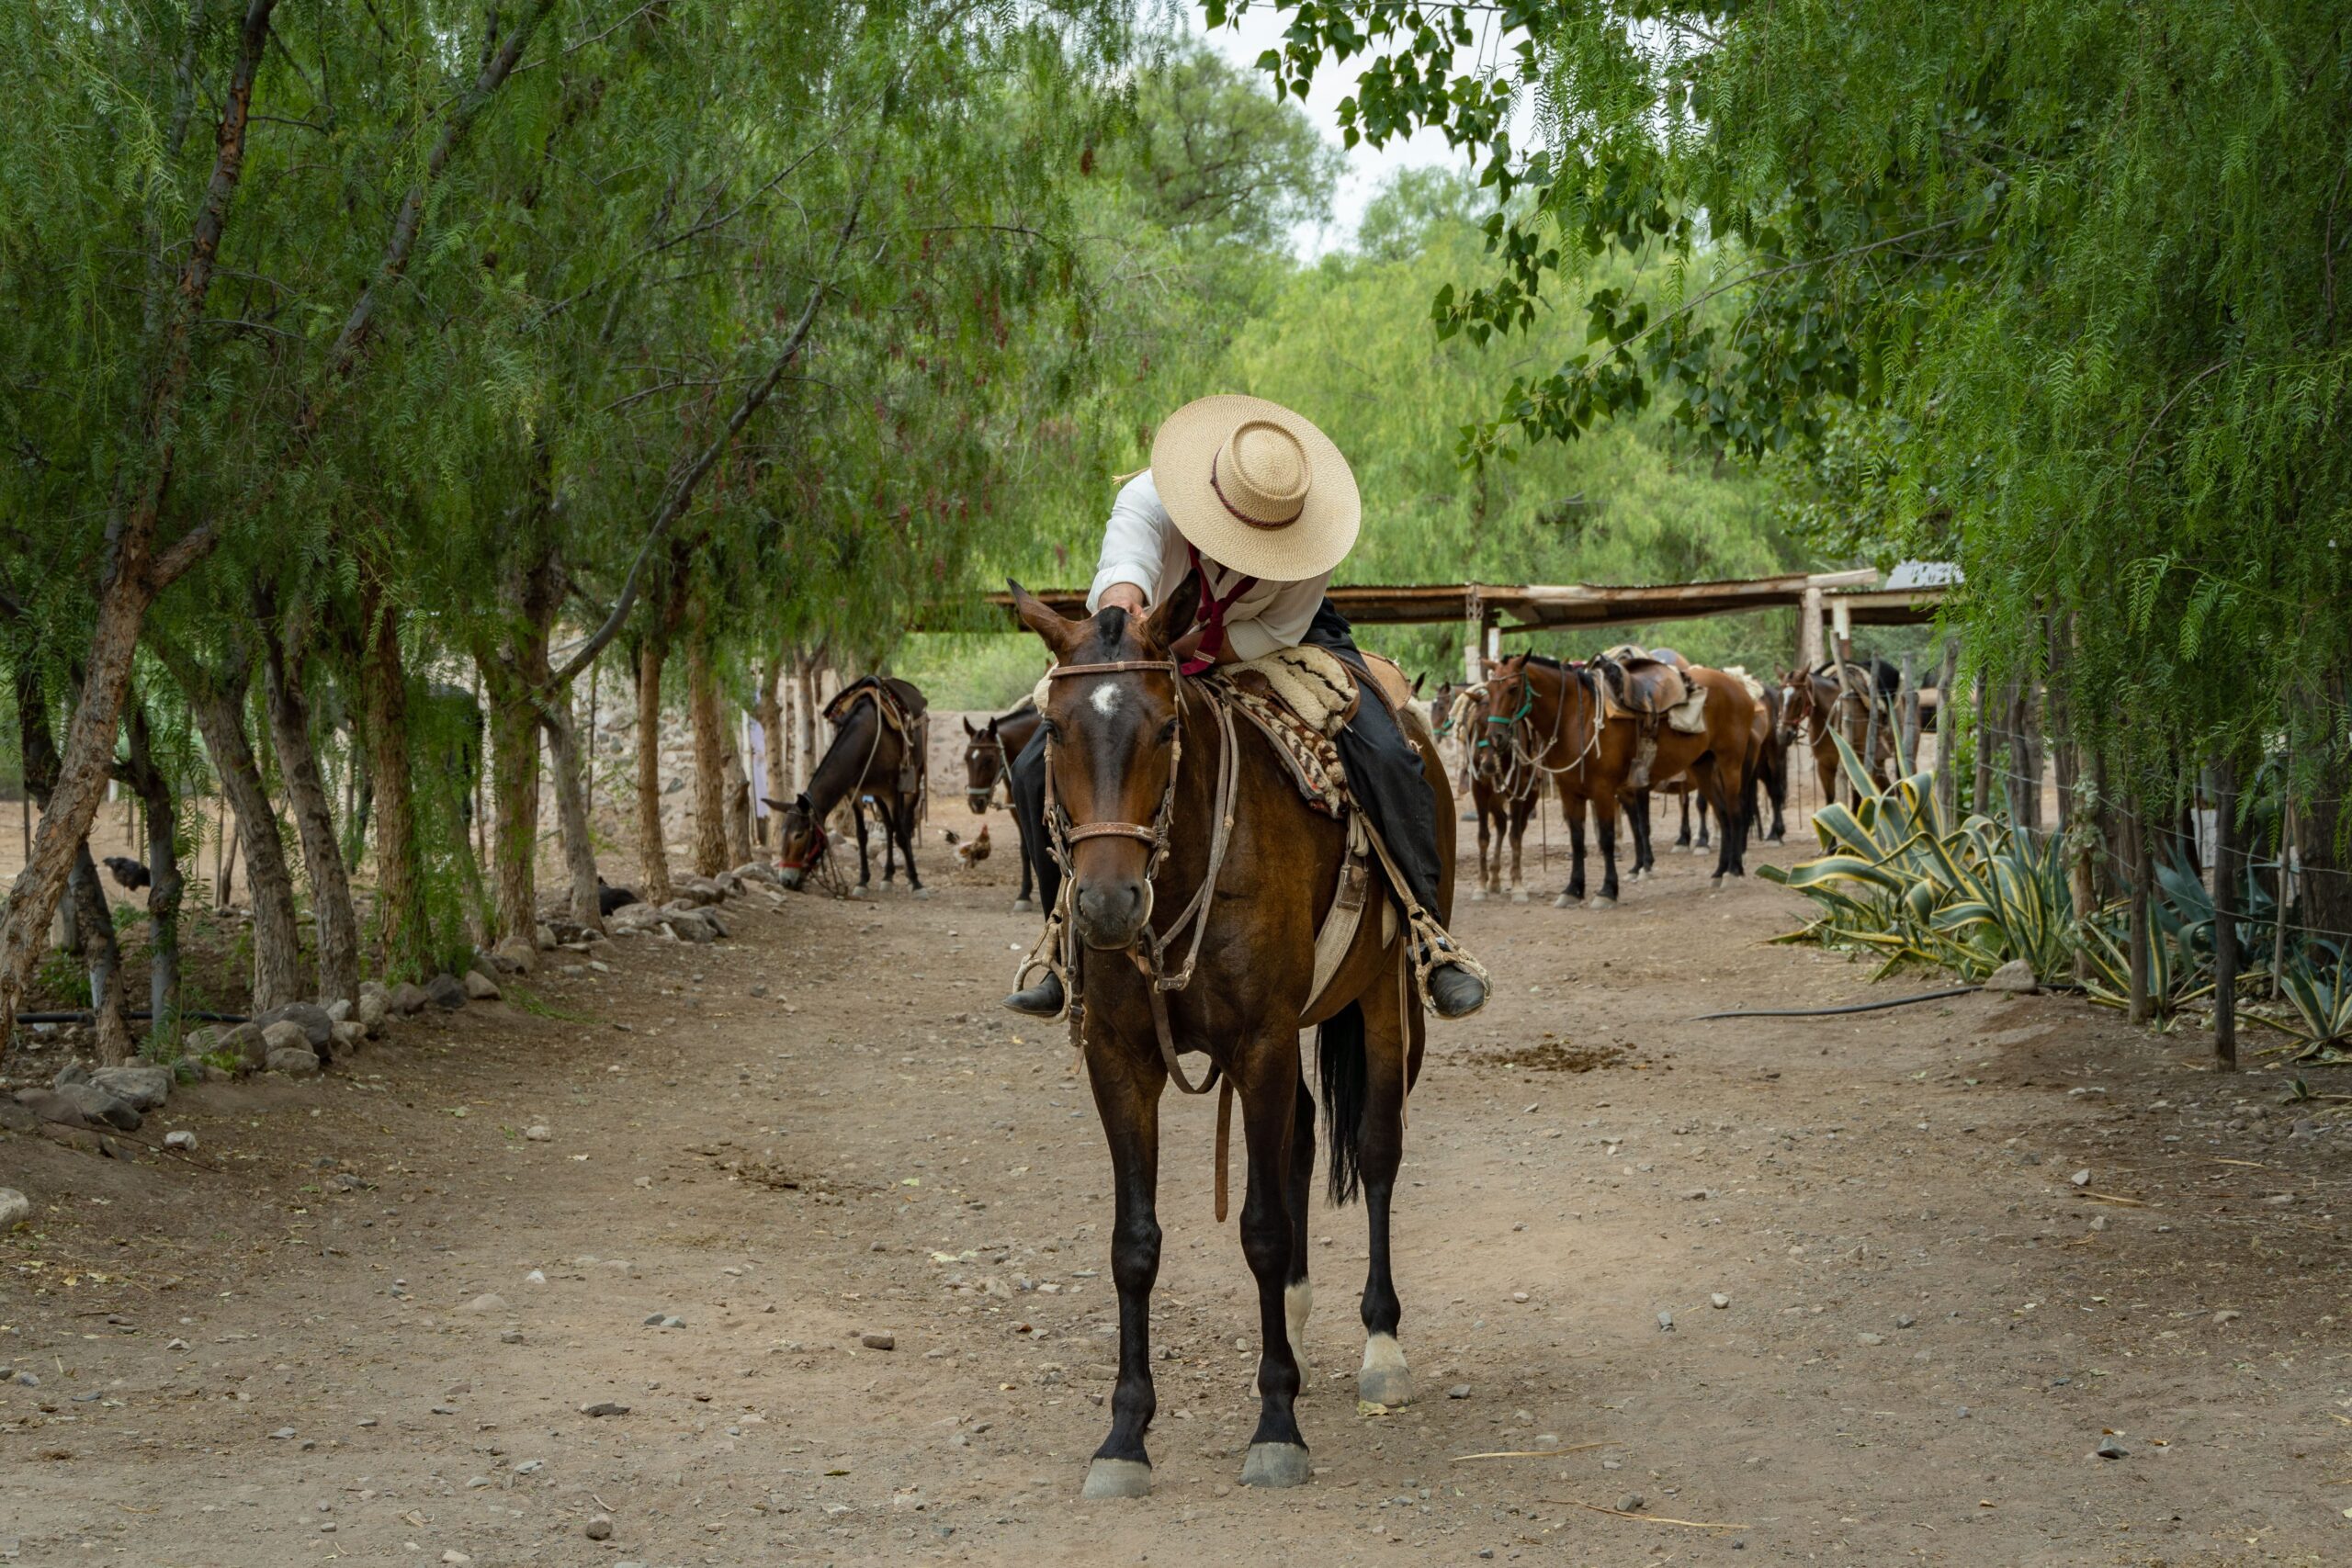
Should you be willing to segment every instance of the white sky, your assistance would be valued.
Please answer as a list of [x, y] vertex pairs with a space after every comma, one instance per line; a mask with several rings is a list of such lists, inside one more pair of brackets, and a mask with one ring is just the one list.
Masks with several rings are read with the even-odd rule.
[[[1335, 195], [1333, 221], [1328, 225], [1303, 224], [1293, 232], [1296, 254], [1307, 259], [1351, 243], [1370, 199], [1387, 177], [1398, 169], [1454, 162], [1441, 134], [1426, 130], [1376, 151], [1363, 143], [1344, 153], [1345, 164]], [[1184, 5], [1185, 22], [1263, 89], [1271, 91], [1268, 79], [1254, 63], [1266, 50], [1280, 46], [1285, 23], [1283, 14], [1268, 6], [1253, 6], [1238, 18], [1239, 25], [1207, 31], [1198, 4]], [[1314, 79], [1304, 108], [1311, 123], [1332, 147], [1340, 146], [1336, 106], [1354, 90], [1356, 73], [1366, 61], [1361, 54], [1340, 67], [1327, 61]]]

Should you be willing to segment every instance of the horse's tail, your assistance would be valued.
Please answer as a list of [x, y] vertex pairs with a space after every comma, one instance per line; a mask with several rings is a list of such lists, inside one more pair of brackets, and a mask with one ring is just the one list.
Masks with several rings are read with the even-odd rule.
[[1362, 1131], [1368, 1089], [1368, 1068], [1365, 1020], [1360, 1002], [1351, 1002], [1319, 1026], [1317, 1057], [1329, 1156], [1328, 1188], [1330, 1202], [1341, 1205], [1353, 1200], [1360, 1190]]

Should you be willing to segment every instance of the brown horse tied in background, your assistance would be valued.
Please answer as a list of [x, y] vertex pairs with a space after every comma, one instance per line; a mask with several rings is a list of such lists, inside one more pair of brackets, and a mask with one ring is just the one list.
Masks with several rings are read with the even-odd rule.
[[[1027, 746], [1039, 727], [1040, 716], [1034, 704], [1026, 701], [1009, 713], [990, 718], [986, 724], [976, 728], [967, 717], [964, 722], [968, 742], [965, 757], [967, 806], [976, 817], [987, 814], [1001, 783], [1010, 791], [1012, 760]], [[1020, 890], [1012, 908], [1014, 913], [1033, 913], [1033, 863], [1018, 811], [1012, 814], [1022, 876]]]

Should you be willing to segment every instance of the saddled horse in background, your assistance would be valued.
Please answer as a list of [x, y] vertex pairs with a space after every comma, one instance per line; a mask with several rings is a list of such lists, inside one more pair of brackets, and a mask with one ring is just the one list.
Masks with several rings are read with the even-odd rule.
[[901, 679], [867, 676], [841, 691], [824, 714], [834, 728], [832, 740], [813, 772], [807, 790], [791, 802], [766, 801], [779, 816], [778, 865], [786, 886], [797, 889], [829, 854], [831, 840], [823, 823], [837, 805], [850, 803], [859, 853], [858, 894], [870, 886], [870, 852], [864, 805], [874, 803], [886, 834], [885, 886], [895, 878], [895, 851], [905, 853], [909, 890], [922, 895], [914, 850], [915, 828], [928, 768], [922, 739], [926, 702], [918, 688]]
[[[987, 814], [1001, 784], [1010, 791], [1011, 761], [1029, 744], [1041, 719], [1033, 700], [1025, 700], [1009, 713], [992, 717], [984, 726], [975, 727], [967, 717], [964, 722], [968, 742], [965, 755], [967, 806], [976, 817]], [[1033, 867], [1026, 845], [1020, 840], [1019, 813], [1013, 813], [1016, 843], [1020, 846], [1021, 886], [1012, 912], [1033, 913]]]
[[1862, 759], [1879, 790], [1891, 784], [1900, 671], [1884, 659], [1869, 663], [1849, 662], [1842, 683], [1833, 663], [1813, 671], [1792, 670], [1783, 676], [1782, 733], [1804, 743], [1812, 753], [1822, 800], [1854, 799], [1851, 784], [1844, 776], [1833, 734], [1842, 734], [1858, 759]]
[[1510, 850], [1511, 902], [1529, 902], [1522, 877], [1522, 847], [1525, 828], [1541, 803], [1544, 776], [1487, 724], [1490, 709], [1485, 686], [1456, 688], [1454, 726], [1468, 751], [1468, 784], [1477, 820], [1479, 876], [1470, 894], [1471, 902], [1502, 894], [1501, 873], [1505, 840]]
[[[1493, 724], [1504, 727], [1513, 747], [1555, 781], [1570, 828], [1574, 860], [1570, 880], [1554, 905], [1569, 908], [1585, 897], [1585, 815], [1590, 807], [1604, 864], [1603, 885], [1592, 907], [1611, 907], [1620, 894], [1614, 837], [1621, 801], [1632, 792], [1639, 739], [1634, 720], [1607, 715], [1601, 687], [1604, 677], [1589, 665], [1567, 665], [1533, 654], [1519, 654], [1495, 666], [1487, 682]], [[1691, 735], [1660, 724], [1649, 776], [1667, 780], [1690, 772], [1724, 825], [1713, 879], [1745, 874], [1744, 771], [1754, 705], [1737, 680], [1718, 671], [1694, 667], [1682, 678], [1704, 690], [1703, 730]], [[1639, 844], [1646, 836], [1645, 813], [1630, 818]]]
[[[1782, 687], [1767, 684], [1755, 698], [1759, 709], [1752, 731], [1753, 746], [1747, 765], [1747, 797], [1743, 806], [1750, 836], [1775, 844], [1785, 841], [1785, 807], [1787, 790], [1787, 737], [1782, 726]], [[1681, 806], [1680, 829], [1673, 846], [1679, 850], [1704, 851], [1710, 846], [1709, 807], [1705, 795], [1695, 791], [1687, 775], [1659, 786], [1660, 792], [1679, 795]], [[1769, 831], [1765, 830], [1763, 809], [1768, 800], [1772, 813]], [[1691, 830], [1694, 795], [1696, 798], [1697, 837], [1694, 845]], [[1735, 668], [1724, 671], [1736, 677], [1744, 671]]]
[[[1363, 1193], [1371, 1258], [1361, 1306], [1366, 1338], [1359, 1396], [1393, 1407], [1410, 1399], [1410, 1375], [1395, 1337], [1401, 1311], [1391, 1274], [1389, 1210], [1401, 1152], [1406, 1096], [1422, 1058], [1426, 1021], [1411, 986], [1408, 932], [1372, 873], [1368, 908], [1319, 997], [1311, 996], [1318, 922], [1350, 875], [1349, 827], [1306, 805], [1270, 740], [1200, 681], [1182, 676], [1168, 649], [1189, 627], [1198, 589], [1191, 579], [1147, 618], [1107, 607], [1090, 619], [1068, 620], [1015, 584], [1014, 609], [1054, 655], [1046, 706], [1048, 820], [1068, 858], [1075, 1031], [1113, 1160], [1116, 1210], [1111, 1264], [1120, 1303], [1119, 1368], [1109, 1434], [1092, 1459], [1084, 1487], [1088, 1496], [1143, 1495], [1152, 1484], [1145, 1438], [1155, 1413], [1148, 1312], [1162, 1242], [1156, 1209], [1159, 1099], [1171, 1075], [1186, 1089], [1179, 1053], [1203, 1051], [1240, 1102], [1249, 1168], [1239, 1238], [1258, 1286], [1261, 1415], [1239, 1477], [1245, 1484], [1298, 1485], [1311, 1473], [1295, 1408], [1311, 1291], [1307, 1276], [1308, 1207], [1315, 1154], [1314, 1106], [1303, 1073], [1299, 1031], [1317, 1025], [1332, 1199]], [[1408, 705], [1399, 720], [1422, 747], [1424, 773], [1436, 798], [1443, 919], [1451, 913], [1453, 856], [1452, 795], [1425, 727]], [[1189, 950], [1182, 976], [1154, 976]]]

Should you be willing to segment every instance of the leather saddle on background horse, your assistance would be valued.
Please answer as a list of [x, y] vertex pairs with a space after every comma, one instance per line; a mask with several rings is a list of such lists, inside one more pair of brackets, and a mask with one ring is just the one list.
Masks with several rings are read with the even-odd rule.
[[1661, 722], [1684, 734], [1705, 733], [1704, 687], [1687, 677], [1684, 670], [1629, 645], [1600, 654], [1593, 662], [1600, 676], [1604, 712], [1609, 718], [1624, 717], [1634, 724], [1636, 735], [1634, 757], [1626, 780], [1628, 788], [1648, 788]]
[[927, 701], [912, 683], [895, 678], [865, 676], [843, 688], [826, 705], [822, 716], [838, 729], [860, 703], [871, 702], [883, 724], [902, 738], [901, 762], [895, 784], [900, 794], [911, 795], [921, 793], [925, 781], [928, 749]]

